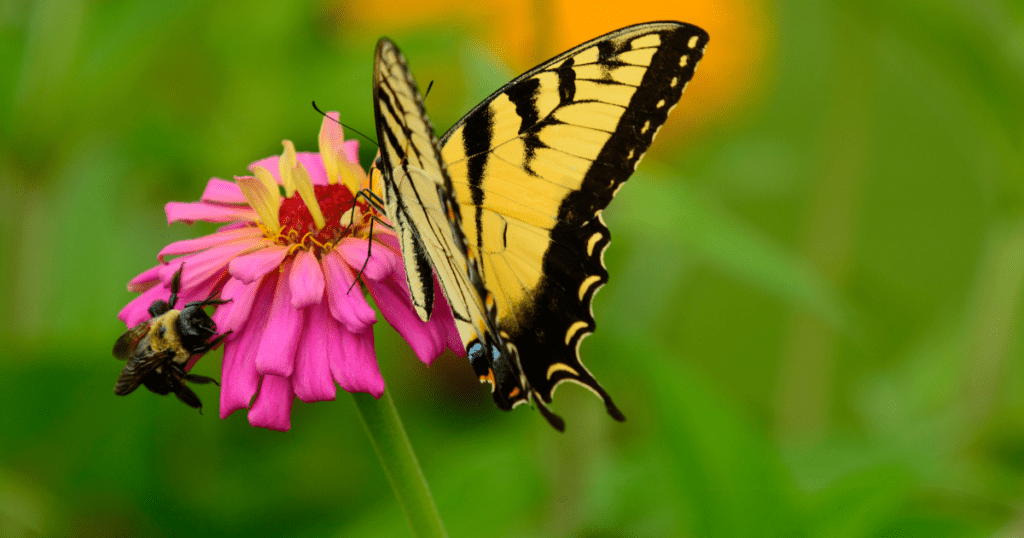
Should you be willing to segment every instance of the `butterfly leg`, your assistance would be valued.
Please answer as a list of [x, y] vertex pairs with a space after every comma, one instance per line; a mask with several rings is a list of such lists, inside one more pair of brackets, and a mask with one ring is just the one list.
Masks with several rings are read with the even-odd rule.
[[362, 198], [372, 207], [378, 212], [381, 213], [386, 214], [386, 212], [383, 199], [375, 193], [368, 189], [360, 189], [354, 196], [354, 203], [360, 198]]
[[359, 280], [365, 269], [372, 254], [373, 234], [373, 227], [375, 222], [381, 222], [383, 226], [387, 224], [376, 217], [372, 217], [370, 223], [370, 228], [368, 236], [368, 245], [367, 254], [363, 264], [346, 293], [351, 292], [351, 291]]

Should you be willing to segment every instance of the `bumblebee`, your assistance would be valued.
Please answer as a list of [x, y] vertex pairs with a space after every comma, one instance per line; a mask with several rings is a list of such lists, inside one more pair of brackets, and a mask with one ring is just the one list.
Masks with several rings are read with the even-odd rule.
[[217, 336], [216, 324], [203, 308], [229, 302], [217, 298], [218, 292], [214, 292], [206, 300], [187, 303], [182, 310], [175, 310], [184, 263], [172, 278], [169, 301], [155, 300], [148, 309], [151, 318], [129, 329], [119, 337], [113, 348], [114, 357], [127, 361], [114, 388], [114, 394], [121, 396], [130, 394], [141, 384], [153, 392], [164, 396], [173, 392], [184, 404], [202, 411], [202, 404], [197, 395], [186, 385], [186, 381], [198, 384], [218, 383], [213, 378], [187, 373], [186, 368], [190, 360], [216, 348], [230, 332]]

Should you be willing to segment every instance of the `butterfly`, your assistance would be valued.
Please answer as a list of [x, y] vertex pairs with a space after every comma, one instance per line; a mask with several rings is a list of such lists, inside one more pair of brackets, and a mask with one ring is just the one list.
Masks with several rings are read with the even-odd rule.
[[690, 80], [708, 42], [708, 33], [693, 25], [676, 22], [653, 22], [626, 27], [583, 43], [518, 76], [473, 108], [438, 140], [404, 56], [390, 40], [382, 37], [376, 49], [374, 80], [375, 116], [380, 153], [370, 179], [383, 181], [383, 209], [398, 237], [413, 304], [420, 318], [428, 321], [432, 311], [435, 274], [449, 303], [473, 369], [481, 381], [490, 383], [495, 404], [505, 411], [524, 403], [534, 404], [553, 427], [564, 432], [565, 421], [548, 408], [555, 388], [564, 381], [576, 382], [599, 395], [611, 416], [622, 422], [626, 418], [580, 360], [579, 344], [596, 329], [591, 304], [595, 292], [609, 280], [602, 256], [611, 239], [601, 213], [635, 169]]

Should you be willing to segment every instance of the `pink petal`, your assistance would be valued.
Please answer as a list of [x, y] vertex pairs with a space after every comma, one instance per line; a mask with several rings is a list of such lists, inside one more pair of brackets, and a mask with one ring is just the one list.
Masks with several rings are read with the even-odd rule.
[[[445, 331], [439, 331], [430, 323], [421, 321], [411, 304], [404, 271], [400, 270], [393, 273], [390, 278], [377, 281], [367, 281], [367, 286], [374, 301], [386, 319], [410, 345], [420, 360], [429, 365], [444, 349], [448, 339]], [[436, 298], [441, 294], [435, 294]]]
[[279, 185], [281, 182], [279, 171], [279, 166], [280, 156], [272, 156], [256, 161], [249, 165], [248, 169], [254, 173], [255, 167], [261, 167], [266, 169], [274, 178]]
[[216, 178], [212, 178], [208, 183], [201, 197], [201, 201], [228, 204], [242, 204], [247, 205], [248, 203], [238, 186], [235, 182]]
[[251, 227], [253, 223], [244, 221], [238, 221], [225, 224], [217, 228], [217, 232], [223, 232], [243, 228]]
[[350, 163], [359, 164], [359, 142], [356, 140], [348, 140], [343, 143], [343, 145], [346, 157]]
[[329, 354], [330, 368], [334, 378], [345, 391], [352, 392], [364, 392], [372, 394], [376, 398], [380, 398], [385, 387], [374, 352], [373, 331], [367, 331], [357, 334], [352, 333], [339, 326], [337, 331], [329, 331], [329, 345], [331, 350]]
[[273, 300], [267, 316], [268, 320], [256, 358], [256, 368], [259, 373], [288, 377], [293, 373], [296, 350], [305, 320], [305, 311], [293, 308], [291, 304], [291, 295], [287, 281], [290, 264], [286, 264], [278, 280]]
[[[445, 340], [447, 345], [458, 357], [466, 357], [466, 348], [455, 324], [453, 315], [450, 307], [436, 278], [435, 277], [434, 287], [435, 304], [431, 318], [428, 324], [432, 326], [434, 330], [439, 332], [443, 331], [446, 337]], [[428, 366], [432, 363], [427, 361]]]
[[308, 251], [300, 251], [296, 256], [292, 266], [292, 270], [289, 279], [289, 285], [292, 296], [292, 305], [296, 310], [311, 305], [320, 303], [323, 297], [325, 285], [324, 276], [314, 254]]
[[383, 230], [382, 232], [375, 235], [375, 240], [379, 243], [384, 244], [391, 252], [400, 257], [401, 253], [399, 242], [397, 236], [389, 230]]
[[217, 222], [226, 222], [239, 220], [256, 221], [257, 217], [256, 212], [247, 206], [220, 205], [201, 202], [170, 202], [165, 205], [165, 211], [169, 224], [180, 221], [191, 223], [196, 221]]
[[265, 278], [261, 283], [250, 285], [257, 292], [252, 303], [252, 315], [243, 320], [243, 324], [235, 329], [234, 338], [226, 341], [222, 377], [221, 400], [221, 418], [226, 417], [236, 410], [249, 407], [251, 399], [257, 390], [259, 379], [255, 363], [256, 355], [269, 317], [267, 313], [273, 300], [277, 277], [275, 272]]
[[182, 269], [181, 281], [183, 290], [192, 289], [198, 286], [200, 282], [204, 282], [215, 276], [223, 276], [227, 274], [229, 264], [240, 254], [258, 247], [265, 243], [261, 240], [252, 240], [250, 241], [238, 241], [221, 245], [193, 254], [177, 258], [162, 267], [160, 274], [163, 281], [169, 284], [177, 270]]
[[234, 278], [227, 280], [222, 290], [221, 298], [231, 301], [219, 307], [212, 317], [221, 332], [233, 332], [226, 338], [230, 340], [237, 338], [240, 330], [244, 327], [261, 284], [260, 282], [245, 284]]
[[[397, 269], [400, 263], [399, 256], [379, 243], [374, 242], [372, 247], [368, 247], [368, 241], [364, 239], [345, 238], [335, 247], [346, 263], [357, 270], [364, 267], [362, 276], [374, 280], [380, 280], [388, 276]], [[368, 251], [371, 255], [367, 260]]]
[[179, 309], [191, 302], [204, 300], [214, 295], [216, 291], [221, 290], [225, 282], [230, 279], [226, 271], [214, 275], [204, 281], [198, 282], [191, 282], [188, 288], [183, 286], [179, 294], [179, 301], [177, 305]]
[[[328, 184], [327, 174], [321, 156], [315, 152], [296, 152], [296, 156], [297, 162], [303, 164], [310, 176], [311, 182], [315, 185], [324, 185]], [[268, 170], [279, 184], [281, 183], [279, 172], [279, 164], [280, 156], [273, 156], [254, 162], [249, 167], [250, 172], [257, 166], [262, 167]]]
[[338, 323], [331, 317], [327, 306], [323, 304], [315, 304], [308, 309], [308, 319], [298, 348], [294, 372], [291, 378], [296, 396], [305, 402], [332, 400], [336, 397], [336, 389], [330, 368], [328, 342], [328, 334], [340, 330]]
[[353, 271], [342, 260], [336, 249], [322, 258], [321, 263], [324, 272], [327, 276], [327, 298], [332, 316], [352, 332], [362, 332], [376, 322], [376, 315], [373, 309], [367, 303], [361, 287], [352, 288], [354, 277]]
[[279, 431], [288, 431], [290, 427], [290, 413], [294, 397], [291, 381], [287, 378], [270, 375], [264, 375], [260, 387], [259, 392], [248, 415], [250, 424], [255, 427], [261, 427]]
[[247, 226], [243, 228], [227, 231], [220, 231], [199, 238], [174, 242], [162, 249], [158, 255], [158, 260], [162, 263], [166, 263], [166, 257], [196, 253], [216, 246], [241, 241], [251, 242], [263, 238], [263, 233], [259, 228], [252, 226]]
[[258, 251], [231, 259], [229, 266], [230, 275], [246, 283], [252, 283], [281, 265], [288, 253], [288, 247], [281, 245], [272, 245]]
[[139, 293], [144, 292], [160, 282], [159, 277], [159, 273], [161, 269], [161, 265], [157, 265], [141, 273], [130, 281], [127, 286], [128, 291]]
[[132, 327], [144, 321], [151, 319], [148, 310], [154, 300], [158, 299], [167, 300], [170, 294], [169, 289], [161, 285], [157, 285], [143, 293], [128, 303], [119, 313], [117, 317], [127, 324], [128, 327]]
[[328, 180], [326, 170], [322, 158], [318, 152], [296, 152], [297, 161], [303, 165], [309, 174], [311, 181], [314, 185], [328, 185]]
[[248, 360], [249, 348], [245, 344], [246, 338], [235, 341], [226, 341], [222, 365], [222, 384], [220, 394], [220, 406], [219, 413], [222, 420], [237, 410], [247, 408], [258, 385], [258, 376]]

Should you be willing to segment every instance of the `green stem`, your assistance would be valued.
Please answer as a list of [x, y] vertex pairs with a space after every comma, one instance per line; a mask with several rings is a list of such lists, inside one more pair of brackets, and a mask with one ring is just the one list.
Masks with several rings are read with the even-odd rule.
[[420, 537], [447, 537], [436, 507], [389, 392], [385, 391], [379, 401], [365, 393], [352, 393], [361, 418], [391, 486], [415, 536]]

